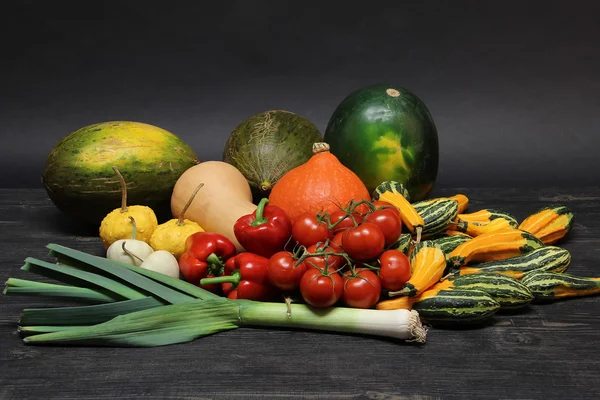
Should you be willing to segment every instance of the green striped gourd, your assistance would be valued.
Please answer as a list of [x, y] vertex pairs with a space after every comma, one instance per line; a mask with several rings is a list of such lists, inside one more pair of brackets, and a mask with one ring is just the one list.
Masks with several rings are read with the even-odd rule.
[[444, 198], [440, 198], [438, 199], [428, 200], [415, 203], [412, 204], [414, 208], [423, 219], [424, 225], [422, 232], [422, 237], [432, 237], [439, 234], [444, 233], [452, 222], [457, 217], [458, 211], [458, 202], [455, 200]]
[[457, 247], [461, 244], [471, 239], [472, 238], [468, 236], [457, 235], [453, 236], [445, 236], [431, 240], [440, 247], [446, 256], [447, 256]]
[[482, 291], [472, 290], [455, 289], [451, 290], [431, 290], [435, 294], [431, 296], [426, 296], [426, 291], [420, 299], [412, 304], [412, 309], [417, 311], [422, 319], [432, 324], [441, 323], [449, 323], [453, 325], [464, 323], [476, 323], [485, 321], [492, 317], [500, 308], [499, 303], [486, 293]]
[[534, 297], [528, 287], [514, 278], [496, 273], [481, 273], [477, 274], [461, 276], [449, 280], [454, 290], [461, 289], [482, 291], [486, 293], [494, 299], [500, 305], [501, 309], [514, 309], [523, 307], [527, 305], [532, 301]]
[[581, 277], [568, 274], [544, 271], [535, 271], [528, 274], [523, 278], [522, 283], [528, 287], [534, 296], [536, 301], [555, 300], [563, 298], [588, 296], [589, 295], [600, 294], [600, 278]]
[[405, 254], [408, 254], [412, 238], [412, 235], [409, 233], [403, 233], [395, 243], [388, 248], [386, 249], [389, 250], [397, 250]]
[[464, 275], [482, 273], [496, 273], [510, 276], [517, 279], [521, 279], [525, 274], [531, 271], [544, 271], [560, 273], [565, 271], [569, 266], [571, 259], [571, 255], [568, 250], [555, 246], [545, 246], [515, 257], [499, 260], [481, 263], [473, 267], [461, 267], [459, 271], [460, 276]]

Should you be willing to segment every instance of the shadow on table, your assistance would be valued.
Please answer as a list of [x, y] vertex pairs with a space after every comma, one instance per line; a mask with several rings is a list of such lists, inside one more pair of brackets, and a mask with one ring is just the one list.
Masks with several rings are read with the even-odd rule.
[[97, 236], [99, 227], [93, 224], [82, 221], [67, 215], [56, 209], [51, 212], [46, 212], [44, 218], [42, 218], [37, 221], [45, 231], [58, 231], [66, 235], [75, 236]]

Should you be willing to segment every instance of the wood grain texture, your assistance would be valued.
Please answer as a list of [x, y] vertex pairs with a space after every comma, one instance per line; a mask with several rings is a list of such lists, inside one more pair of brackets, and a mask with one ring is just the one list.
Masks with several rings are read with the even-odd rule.
[[[36, 347], [23, 345], [15, 331], [21, 309], [59, 303], [38, 298], [1, 296], [0, 301], [0, 399], [216, 399], [368, 399], [375, 400], [440, 399], [566, 399], [600, 399], [600, 296], [532, 306], [520, 314], [496, 316], [494, 325], [474, 330], [452, 330], [430, 329], [427, 345], [420, 346], [373, 338], [302, 331], [269, 330], [244, 328], [203, 338], [192, 343], [147, 349], [75, 347]], [[42, 190], [1, 190], [0, 195], [0, 237], [2, 244], [0, 255], [0, 282], [10, 277], [32, 278], [19, 269], [26, 256], [47, 258], [46, 243], [55, 242], [100, 255], [104, 251], [95, 230], [80, 226], [64, 218], [52, 205]], [[446, 196], [461, 192], [470, 197], [470, 210], [497, 208], [513, 214], [520, 220], [544, 206], [557, 203], [568, 205], [575, 215], [573, 231], [561, 244], [572, 252], [573, 260], [569, 272], [578, 275], [600, 276], [600, 187], [573, 189], [546, 188], [540, 189], [440, 189], [434, 195]]]

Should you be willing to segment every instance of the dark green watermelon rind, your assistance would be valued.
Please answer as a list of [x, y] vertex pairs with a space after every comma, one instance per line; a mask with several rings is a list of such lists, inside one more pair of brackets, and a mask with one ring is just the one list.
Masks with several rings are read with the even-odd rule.
[[[357, 174], [371, 191], [383, 181], [394, 180], [402, 183], [409, 191], [411, 199], [418, 201], [424, 199], [433, 186], [437, 177], [439, 158], [439, 146], [436, 126], [428, 109], [420, 99], [405, 88], [389, 85], [375, 85], [354, 91], [339, 104], [330, 119], [325, 132], [324, 139], [331, 147], [331, 151], [345, 165]], [[386, 164], [386, 155], [395, 155], [403, 157], [405, 163], [390, 161]], [[394, 97], [387, 94], [388, 89], [396, 90], [400, 96]], [[391, 146], [376, 146], [375, 142], [386, 141]], [[398, 144], [394, 148], [391, 144]]]

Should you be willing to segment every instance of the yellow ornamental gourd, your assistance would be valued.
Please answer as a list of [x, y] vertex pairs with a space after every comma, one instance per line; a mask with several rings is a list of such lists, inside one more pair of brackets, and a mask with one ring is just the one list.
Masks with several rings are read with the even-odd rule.
[[526, 231], [534, 235], [547, 245], [552, 244], [563, 238], [570, 230], [573, 224], [573, 214], [566, 206], [555, 206], [542, 209], [526, 218], [519, 226], [519, 229]]
[[411, 277], [399, 291], [388, 292], [389, 297], [406, 295], [412, 297], [417, 296], [435, 284], [442, 278], [446, 265], [446, 258], [440, 246], [431, 241], [426, 241], [416, 244], [409, 256], [411, 271]]
[[183, 208], [178, 218], [172, 219], [158, 226], [155, 230], [150, 239], [150, 245], [155, 251], [164, 250], [169, 252], [178, 259], [185, 251], [185, 247], [186, 239], [191, 235], [198, 232], [204, 232], [204, 229], [196, 222], [184, 218], [185, 213], [191, 204], [198, 192], [204, 184], [200, 183], [196, 188]]
[[148, 243], [152, 235], [158, 224], [157, 218], [154, 212], [150, 207], [139, 205], [127, 206], [127, 185], [124, 178], [116, 167], [112, 166], [113, 169], [117, 175], [121, 184], [122, 196], [122, 202], [121, 207], [114, 210], [105, 216], [101, 223], [99, 230], [99, 234], [103, 244], [106, 249], [117, 240], [128, 239], [132, 236], [133, 228], [130, 217], [134, 217], [137, 228], [136, 239]]

